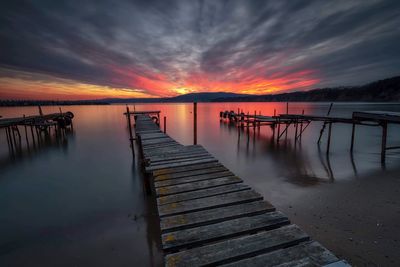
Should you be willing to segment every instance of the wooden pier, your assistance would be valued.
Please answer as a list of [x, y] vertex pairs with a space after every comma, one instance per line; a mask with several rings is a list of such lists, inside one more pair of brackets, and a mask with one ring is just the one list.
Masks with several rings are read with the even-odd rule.
[[[135, 118], [135, 130], [145, 171], [148, 175], [149, 183], [157, 199], [157, 207], [160, 220], [162, 250], [165, 252], [165, 266], [214, 266], [218, 265], [233, 266], [349, 266], [346, 262], [342, 261], [317, 242], [312, 240], [307, 234], [294, 224], [282, 213], [278, 211], [259, 194], [228, 169], [200, 145], [185, 146], [179, 143], [160, 130], [159, 125], [146, 113], [132, 113]], [[125, 114], [130, 117], [129, 111]]]
[[328, 126], [327, 148], [325, 153], [329, 154], [330, 150], [332, 128], [335, 123], [351, 124], [352, 128], [350, 152], [353, 153], [355, 140], [355, 135], [356, 125], [382, 127], [381, 161], [384, 165], [386, 158], [386, 150], [400, 149], [400, 146], [395, 146], [387, 147], [388, 124], [400, 124], [400, 112], [375, 111], [353, 112], [352, 118], [336, 117], [329, 116], [332, 105], [332, 103], [326, 116], [304, 115], [304, 110], [302, 114], [282, 114], [270, 116], [261, 115], [256, 113], [253, 115], [231, 111], [220, 111], [220, 119], [229, 121], [231, 123], [235, 123], [237, 126], [258, 129], [263, 125], [268, 125], [272, 127], [274, 139], [279, 143], [284, 134], [287, 139], [288, 130], [291, 125], [295, 127], [294, 140], [295, 142], [300, 141], [304, 132], [310, 124], [312, 122], [323, 122], [323, 123], [317, 143], [319, 144], [327, 126]]
[[[25, 142], [28, 148], [31, 142], [34, 147], [37, 143], [40, 144], [42, 133], [49, 134], [52, 128], [53, 128], [57, 136], [63, 136], [63, 131], [67, 128], [73, 128], [72, 120], [75, 115], [71, 112], [63, 112], [48, 114], [43, 114], [41, 109], [39, 106], [39, 115], [27, 116], [12, 118], [0, 118], [0, 128], [5, 130], [7, 142], [9, 150], [13, 155], [15, 151], [20, 151], [23, 138], [22, 137], [24, 133]], [[23, 134], [21, 133], [23, 129]]]

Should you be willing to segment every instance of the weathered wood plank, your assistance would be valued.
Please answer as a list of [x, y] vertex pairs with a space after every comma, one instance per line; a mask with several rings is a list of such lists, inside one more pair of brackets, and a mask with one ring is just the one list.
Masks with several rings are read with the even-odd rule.
[[151, 139], [146, 140], [142, 140], [142, 144], [143, 146], [152, 145], [160, 144], [162, 143], [173, 142], [177, 143], [176, 141], [171, 138], [163, 137], [164, 138]]
[[171, 155], [165, 154], [162, 156], [158, 156], [148, 157], [147, 159], [152, 162], [156, 163], [157, 162], [172, 160], [184, 159], [189, 158], [199, 157], [206, 156], [211, 156], [209, 153], [201, 151], [193, 153], [185, 153], [173, 154]]
[[215, 187], [206, 189], [193, 191], [189, 192], [170, 195], [157, 198], [157, 204], [159, 205], [163, 205], [171, 203], [195, 199], [223, 194], [233, 192], [247, 190], [251, 189], [250, 188], [250, 187], [241, 183], [237, 184], [234, 184]]
[[166, 161], [152, 162], [150, 160], [150, 166], [156, 166], [163, 165], [167, 164], [180, 163], [197, 160], [210, 159], [215, 159], [213, 156], [209, 155], [204, 155], [200, 156], [196, 156], [184, 158], [176, 159], [164, 160]]
[[176, 250], [185, 247], [191, 247], [201, 245], [203, 244], [246, 234], [255, 233], [262, 230], [268, 230], [280, 227], [289, 223], [289, 219], [280, 212], [270, 212], [262, 214], [247, 217], [243, 217], [210, 225], [203, 226], [162, 234], [162, 245], [164, 250]]
[[160, 219], [160, 226], [163, 233], [173, 231], [210, 224], [216, 223], [237, 218], [270, 212], [275, 210], [275, 207], [266, 201], [256, 201], [252, 202], [217, 208], [194, 212], [190, 213], [164, 217]]
[[228, 169], [221, 165], [217, 167], [215, 167], [191, 171], [181, 172], [176, 173], [164, 174], [157, 176], [154, 179], [154, 181], [160, 181], [172, 179], [180, 178], [205, 174], [209, 174], [213, 173], [218, 172], [228, 171]]
[[205, 174], [201, 175], [187, 177], [172, 179], [160, 181], [155, 182], [154, 185], [156, 188], [180, 184], [189, 183], [197, 181], [213, 179], [217, 178], [234, 176], [233, 172], [228, 171], [224, 171], [222, 172], [217, 172], [209, 174]]
[[185, 213], [226, 206], [242, 203], [255, 201], [262, 200], [262, 196], [256, 192], [252, 190], [243, 191], [230, 193], [209, 197], [168, 204], [160, 206], [158, 206], [158, 212], [160, 217], [167, 216], [175, 215]]
[[225, 177], [206, 180], [176, 185], [156, 188], [156, 194], [158, 197], [165, 196], [173, 194], [188, 192], [204, 189], [216, 187], [231, 184], [242, 183], [243, 181], [239, 178], [235, 176], [228, 176], [230, 177]]
[[160, 175], [177, 173], [203, 169], [207, 169], [209, 168], [222, 166], [220, 163], [216, 162], [213, 162], [209, 163], [203, 163], [195, 164], [188, 166], [177, 167], [173, 168], [158, 170], [153, 171], [153, 176], [156, 177]]
[[151, 172], [157, 170], [171, 168], [179, 167], [184, 166], [193, 165], [197, 164], [202, 163], [219, 162], [214, 158], [211, 158], [207, 159], [196, 160], [180, 163], [174, 163], [162, 165], [153, 166], [147, 167], [145, 168], [146, 172]]
[[337, 262], [338, 258], [317, 242], [308, 242], [304, 243], [288, 248], [275, 251], [250, 258], [231, 263], [223, 266], [230, 267], [240, 267], [263, 266], [321, 266], [332, 263]]
[[295, 225], [291, 225], [268, 231], [264, 231], [259, 233], [230, 239], [212, 244], [183, 251], [167, 255], [165, 259], [166, 266], [195, 266], [214, 265], [221, 264], [253, 256], [281, 248], [291, 246], [309, 240], [309, 237], [300, 228]]

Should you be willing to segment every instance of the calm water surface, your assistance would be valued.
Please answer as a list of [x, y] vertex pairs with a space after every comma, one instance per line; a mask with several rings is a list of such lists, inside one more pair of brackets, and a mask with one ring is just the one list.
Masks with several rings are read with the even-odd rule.
[[[133, 159], [129, 146], [126, 120], [122, 113], [126, 110], [124, 105], [106, 106], [64, 106], [62, 110], [74, 112], [74, 132], [61, 142], [53, 139], [43, 142], [40, 147], [25, 149], [16, 156], [9, 155], [4, 130], [0, 132], [0, 266], [155, 266], [163, 263], [159, 247], [159, 232], [153, 199], [145, 196], [137, 159]], [[385, 167], [380, 162], [381, 127], [358, 127], [353, 158], [349, 153], [351, 126], [338, 124], [333, 126], [331, 153], [326, 157], [326, 135], [319, 148], [316, 143], [322, 123], [312, 123], [305, 132], [301, 143], [293, 144], [294, 128], [290, 128], [287, 139], [278, 144], [272, 140], [272, 130], [266, 125], [259, 130], [240, 131], [234, 126], [219, 120], [219, 110], [240, 110], [272, 115], [275, 108], [278, 113], [286, 113], [286, 103], [208, 103], [198, 105], [198, 141], [224, 164], [279, 208], [286, 209], [295, 202], [309, 207], [308, 198], [323, 188], [334, 188], [335, 184], [351, 183], [369, 175], [383, 176], [386, 172], [400, 174], [400, 154], [393, 152], [388, 153]], [[135, 106], [136, 110], [161, 110], [161, 116], [167, 116], [167, 133], [181, 143], [192, 144], [192, 104], [145, 104]], [[370, 110], [400, 111], [400, 104], [387, 104], [336, 103], [330, 115], [350, 117], [353, 111]], [[304, 110], [305, 114], [325, 115], [330, 103], [290, 103], [290, 113], [300, 113]], [[0, 108], [0, 115], [8, 117], [37, 114], [37, 108], [33, 107]], [[389, 145], [400, 144], [398, 126], [389, 126]], [[59, 112], [57, 107], [43, 107], [45, 113]]]

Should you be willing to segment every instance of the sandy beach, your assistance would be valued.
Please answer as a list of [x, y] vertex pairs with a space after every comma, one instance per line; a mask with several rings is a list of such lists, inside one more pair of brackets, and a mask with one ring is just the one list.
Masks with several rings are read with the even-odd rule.
[[357, 180], [340, 182], [327, 186], [321, 186], [314, 188], [316, 192], [305, 197], [300, 201], [293, 201], [291, 205], [276, 205], [278, 209], [284, 211], [293, 222], [299, 225], [316, 240], [323, 244], [338, 256], [345, 259], [354, 266], [400, 266], [400, 258], [398, 254], [400, 250], [400, 179], [397, 171], [371, 173], [366, 176], [360, 176]]

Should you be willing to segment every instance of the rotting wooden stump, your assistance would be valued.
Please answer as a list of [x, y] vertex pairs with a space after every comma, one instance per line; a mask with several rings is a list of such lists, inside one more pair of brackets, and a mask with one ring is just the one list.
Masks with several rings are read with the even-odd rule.
[[277, 210], [259, 194], [252, 189], [225, 167], [200, 145], [183, 146], [161, 131], [148, 115], [137, 113], [135, 130], [145, 165], [145, 171], [151, 180], [152, 189], [156, 196], [158, 213], [160, 218], [161, 242], [165, 255], [165, 266], [213, 266], [217, 265], [246, 266], [350, 266], [345, 262], [340, 260], [320, 244], [314, 241], [296, 225], [291, 224], [288, 218]]

